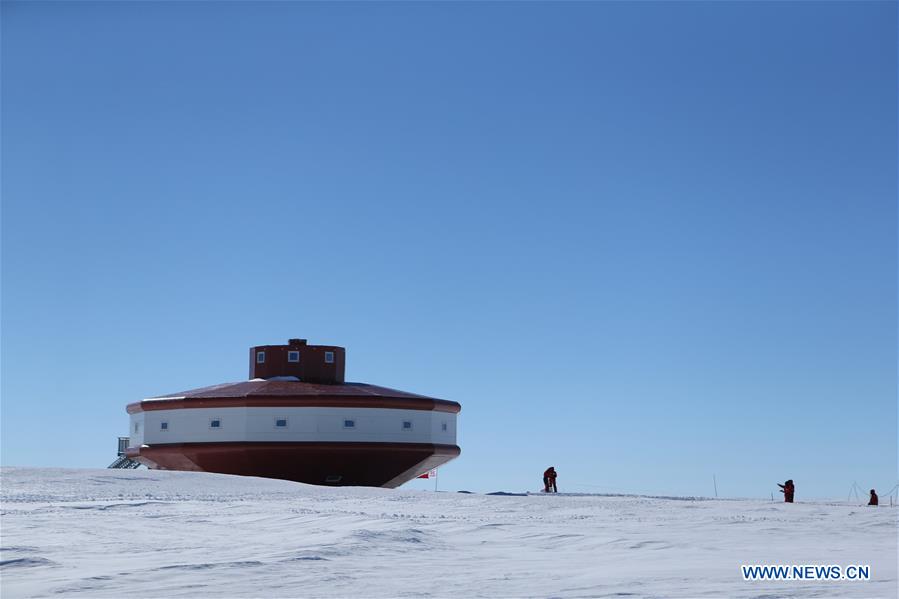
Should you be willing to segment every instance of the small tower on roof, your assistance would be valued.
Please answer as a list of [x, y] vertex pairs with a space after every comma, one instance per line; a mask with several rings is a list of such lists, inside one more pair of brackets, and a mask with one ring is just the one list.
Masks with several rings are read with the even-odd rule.
[[289, 339], [287, 345], [264, 345], [250, 348], [249, 363], [249, 379], [269, 379], [275, 377], [292, 376], [303, 382], [322, 384], [343, 384], [345, 379], [345, 348], [337, 346], [309, 345], [306, 339]]

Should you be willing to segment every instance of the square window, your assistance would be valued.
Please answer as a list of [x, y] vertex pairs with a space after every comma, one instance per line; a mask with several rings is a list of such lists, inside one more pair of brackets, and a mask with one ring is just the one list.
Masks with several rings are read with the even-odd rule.
[[163, 421], [163, 422], [160, 423], [160, 430], [162, 430], [163, 431], [168, 430], [168, 422]]
[[286, 428], [287, 426], [287, 419], [285, 418], [276, 418], [275, 421], [275, 426], [279, 428]]
[[402, 424], [403, 430], [412, 430], [412, 422], [410, 421], [403, 421], [403, 426]]
[[345, 421], [344, 419], [344, 428], [355, 428], [355, 421], [350, 419], [346, 419]]
[[334, 352], [332, 351], [326, 351], [325, 354], [325, 363], [334, 363]]
[[210, 422], [210, 428], [221, 428], [221, 420], [217, 418], [216, 419], [212, 419]]
[[442, 431], [447, 431], [448, 427], [446, 422], [442, 423]]
[[256, 363], [261, 364], [265, 362], [265, 351], [258, 351], [256, 354]]
[[299, 362], [300, 351], [288, 351], [288, 362], [295, 362], [293, 363]]

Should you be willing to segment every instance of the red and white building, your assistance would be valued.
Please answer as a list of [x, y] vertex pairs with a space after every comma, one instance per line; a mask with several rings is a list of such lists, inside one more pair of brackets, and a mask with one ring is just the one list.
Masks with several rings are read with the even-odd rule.
[[130, 441], [125, 455], [154, 469], [202, 471], [292, 480], [312, 484], [395, 487], [458, 456], [461, 450], [456, 444], [456, 422], [461, 404], [362, 383], [344, 383], [345, 348], [334, 346], [314, 346], [301, 339], [291, 339], [287, 345], [256, 346], [250, 349], [250, 381], [223, 384], [146, 399], [126, 406], [130, 417]]

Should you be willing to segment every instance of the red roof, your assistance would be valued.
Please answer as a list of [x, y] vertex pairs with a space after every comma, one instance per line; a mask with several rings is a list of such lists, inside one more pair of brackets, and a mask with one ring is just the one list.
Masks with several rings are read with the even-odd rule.
[[462, 406], [456, 402], [433, 398], [389, 388], [361, 383], [327, 384], [308, 383], [295, 380], [279, 380], [255, 379], [247, 381], [222, 384], [164, 395], [129, 404], [126, 409], [130, 413], [152, 410], [217, 407], [307, 406], [360, 407], [423, 410], [458, 413]]
[[296, 381], [274, 380], [252, 380], [215, 385], [159, 396], [151, 399], [174, 398], [203, 398], [317, 396], [353, 396], [422, 399], [436, 399], [430, 397], [363, 383], [319, 384]]

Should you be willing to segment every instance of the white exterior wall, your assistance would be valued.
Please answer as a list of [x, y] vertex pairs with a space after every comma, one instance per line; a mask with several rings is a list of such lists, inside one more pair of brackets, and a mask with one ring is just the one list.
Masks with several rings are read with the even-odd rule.
[[129, 435], [129, 447], [138, 447], [144, 443], [145, 413], [142, 412], [130, 415]]
[[[432, 411], [372, 408], [294, 407], [235, 407], [231, 408], [197, 408], [147, 411], [131, 414], [131, 448], [146, 444], [210, 442], [391, 442], [426, 443], [456, 445], [456, 414]], [[274, 426], [278, 418], [287, 418], [287, 427], [281, 428]], [[355, 428], [344, 428], [344, 420], [355, 420]], [[211, 428], [210, 421], [218, 418], [222, 425], [218, 428]], [[412, 421], [412, 430], [403, 430], [403, 421]], [[161, 426], [164, 421], [168, 426], [165, 431]]]

